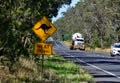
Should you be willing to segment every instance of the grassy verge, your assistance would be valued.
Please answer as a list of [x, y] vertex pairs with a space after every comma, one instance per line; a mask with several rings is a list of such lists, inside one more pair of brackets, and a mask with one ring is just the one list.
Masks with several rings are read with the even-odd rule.
[[[49, 57], [45, 56], [44, 65], [44, 71], [42, 74], [41, 69], [41, 58], [38, 56], [37, 55], [34, 59], [22, 58], [18, 58], [20, 59], [16, 62], [15, 62], [13, 66], [9, 68], [7, 65], [4, 65], [0, 62], [0, 82], [3, 83], [9, 83], [7, 82], [12, 83], [86, 83], [90, 82], [88, 83], [93, 83], [93, 79], [92, 76], [79, 66], [71, 62], [66, 60], [59, 56], [55, 55], [52, 56], [54, 57]], [[2, 62], [6, 62], [7, 60], [8, 59], [3, 60], [5, 58], [0, 58], [1, 59], [0, 61], [2, 60]]]
[[[59, 56], [55, 55], [53, 57], [45, 58], [45, 62], [44, 66], [45, 70], [48, 70], [46, 71], [50, 73], [48, 74], [54, 73], [54, 74], [57, 78], [57, 80], [55, 80], [55, 83], [86, 83], [90, 82], [88, 83], [93, 83], [93, 79], [92, 76], [79, 66], [71, 62], [66, 60]], [[50, 74], [49, 76], [51, 78], [52, 78]]]

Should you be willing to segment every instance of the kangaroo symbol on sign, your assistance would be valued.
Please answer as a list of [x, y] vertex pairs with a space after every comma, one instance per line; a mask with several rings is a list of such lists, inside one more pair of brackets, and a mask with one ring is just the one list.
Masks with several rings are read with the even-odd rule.
[[45, 25], [47, 24], [42, 24], [39, 28], [35, 29], [37, 30], [41, 28], [42, 28], [45, 34], [48, 34], [45, 32], [51, 28], [51, 26], [49, 26]]

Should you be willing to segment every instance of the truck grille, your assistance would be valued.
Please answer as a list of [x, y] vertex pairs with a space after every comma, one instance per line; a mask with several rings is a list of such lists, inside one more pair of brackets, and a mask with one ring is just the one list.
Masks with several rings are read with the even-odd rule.
[[82, 44], [80, 43], [77, 44], [80, 46], [82, 46]]

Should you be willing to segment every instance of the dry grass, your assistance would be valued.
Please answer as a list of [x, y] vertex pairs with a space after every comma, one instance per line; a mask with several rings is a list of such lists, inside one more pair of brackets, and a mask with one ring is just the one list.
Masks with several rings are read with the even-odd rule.
[[[110, 48], [103, 48], [105, 49], [99, 48], [91, 49], [88, 47], [86, 47], [86, 50], [89, 51], [101, 52], [106, 53], [110, 53]], [[70, 41], [64, 41], [65, 44], [69, 47], [70, 47], [71, 43]]]
[[36, 78], [37, 76], [38, 71], [37, 68], [38, 70], [36, 63], [35, 64], [34, 60], [27, 59], [23, 58], [19, 58], [19, 61], [14, 64], [12, 68], [12, 70], [15, 72], [13, 72], [17, 78], [23, 79], [24, 78], [30, 78], [31, 80]]
[[72, 42], [68, 41], [64, 41], [65, 44], [69, 47], [70, 47]]
[[15, 76], [11, 74], [10, 74], [8, 66], [4, 66], [1, 62], [1, 56], [0, 59], [0, 83], [11, 83], [7, 80], [15, 78]]
[[8, 68], [7, 64], [6, 66], [2, 64], [0, 64], [0, 83], [21, 83], [25, 82], [25, 83], [27, 82], [25, 81], [30, 82], [28, 81], [33, 82], [35, 81], [36, 82], [40, 75], [36, 64], [34, 61], [34, 60], [23, 58], [19, 58], [19, 60], [18, 61], [14, 63], [14, 65], [9, 68]]
[[98, 48], [93, 49], [87, 48], [85, 49], [88, 51], [92, 51], [105, 53], [110, 53], [110, 48], [104, 48], [106, 49]]
[[[4, 79], [9, 77], [9, 70], [7, 66], [3, 66], [0, 62], [0, 80]], [[0, 83], [1, 83], [1, 82], [0, 81]]]

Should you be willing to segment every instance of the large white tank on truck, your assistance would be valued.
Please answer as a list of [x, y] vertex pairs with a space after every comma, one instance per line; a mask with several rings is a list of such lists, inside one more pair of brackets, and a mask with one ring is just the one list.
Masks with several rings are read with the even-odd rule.
[[70, 47], [71, 51], [73, 49], [75, 49], [85, 50], [85, 45], [83, 35], [80, 33], [74, 33], [72, 36], [72, 45]]
[[83, 38], [82, 34], [78, 33], [74, 33], [72, 36], [72, 40], [75, 41], [76, 39]]

